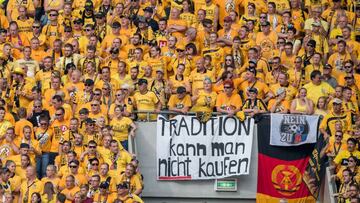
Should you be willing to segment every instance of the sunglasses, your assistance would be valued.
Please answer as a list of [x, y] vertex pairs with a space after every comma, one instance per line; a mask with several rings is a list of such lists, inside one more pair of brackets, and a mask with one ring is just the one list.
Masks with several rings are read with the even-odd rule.
[[224, 86], [224, 89], [231, 89], [233, 87], [228, 86]]
[[264, 19], [268, 17], [266, 16], [260, 16], [260, 18]]
[[352, 66], [344, 66], [344, 68], [352, 68]]
[[60, 113], [62, 114], [54, 114], [57, 116], [62, 116], [64, 114]]
[[92, 29], [84, 29], [84, 31], [89, 32], [87, 31], [92, 31]]
[[98, 166], [100, 164], [98, 163], [93, 163], [90, 165], [94, 166]]
[[41, 126], [47, 125], [47, 123], [40, 123]]
[[79, 166], [75, 165], [71, 165], [68, 167], [73, 168], [77, 168]]
[[72, 30], [64, 30], [64, 32], [72, 32]]
[[40, 108], [42, 106], [34, 106], [34, 108]]
[[96, 148], [96, 146], [87, 146], [90, 148]]
[[302, 61], [295, 61], [295, 63], [302, 63]]
[[91, 104], [91, 106], [98, 106], [100, 104]]
[[104, 90], [109, 90], [109, 88], [101, 88]]
[[58, 16], [58, 14], [50, 14], [48, 15], [53, 17], [54, 16]]
[[121, 96], [121, 94], [116, 94], [116, 96]]
[[39, 27], [41, 26], [32, 26], [32, 28], [37, 29], [41, 28]]
[[177, 52], [181, 52], [186, 51], [181, 49], [176, 49]]

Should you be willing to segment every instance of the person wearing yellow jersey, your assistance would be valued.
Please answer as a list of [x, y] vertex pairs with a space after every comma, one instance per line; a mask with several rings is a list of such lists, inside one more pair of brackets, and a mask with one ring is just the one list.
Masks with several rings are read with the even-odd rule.
[[23, 143], [25, 143], [29, 145], [28, 155], [29, 155], [31, 160], [35, 160], [35, 156], [41, 156], [42, 153], [40, 147], [39, 142], [35, 139], [33, 139], [33, 132], [32, 128], [28, 125], [26, 125], [25, 127], [24, 125], [23, 131], [22, 129], [24, 136], [18, 141], [20, 141], [17, 146], [19, 146]]
[[28, 106], [30, 102], [33, 98], [32, 97], [32, 91], [31, 91], [34, 85], [35, 85], [34, 82], [26, 78], [25, 73], [23, 69], [19, 67], [18, 67], [14, 69], [13, 74], [13, 85], [10, 91], [10, 95], [14, 95], [14, 100], [13, 98], [14, 104], [11, 106], [13, 106], [13, 110], [15, 110], [20, 107], [23, 106]]
[[170, 18], [167, 23], [168, 23], [167, 29], [170, 34], [171, 32], [171, 35], [176, 37], [179, 41], [183, 38], [186, 30], [187, 29], [186, 22], [180, 18], [180, 11], [179, 9], [174, 7], [174, 8], [171, 9], [171, 13]]
[[[350, 53], [346, 50], [347, 44], [344, 40], [339, 40], [337, 43], [337, 51], [336, 51], [329, 57], [328, 62], [331, 66], [335, 68], [336, 71], [339, 71], [343, 69], [343, 64], [347, 61], [349, 60], [356, 61], [357, 59], [355, 52]], [[337, 77], [340, 75], [335, 75], [333, 76]], [[335, 71], [334, 73], [336, 73]]]
[[347, 141], [347, 149], [340, 152], [337, 155], [333, 161], [337, 167], [342, 166], [346, 166], [348, 163], [348, 158], [351, 156], [355, 156], [358, 160], [360, 157], [360, 153], [357, 149], [356, 147], [357, 141], [355, 138], [348, 138]]
[[[134, 94], [134, 99], [135, 105], [137, 110], [142, 111], [159, 112], [161, 107], [161, 104], [158, 98], [154, 92], [148, 91], [148, 81], [145, 79], [139, 79], [138, 82], [139, 91]], [[142, 113], [138, 113], [138, 119], [142, 120], [146, 120], [147, 118], [147, 114]], [[150, 120], [155, 120], [157, 116], [156, 114], [150, 114]]]
[[320, 53], [316, 52], [315, 52], [312, 57], [312, 63], [306, 66], [305, 65], [304, 71], [305, 69], [305, 80], [306, 82], [310, 82], [312, 80], [311, 77], [312, 72], [316, 70], [321, 72], [322, 74], [323, 70], [322, 60], [322, 55]]
[[63, 32], [63, 26], [60, 26], [58, 22], [58, 15], [59, 15], [57, 10], [50, 10], [49, 15], [50, 24], [47, 25], [43, 28], [42, 32], [46, 37], [46, 42], [47, 46], [52, 47], [53, 47], [53, 44], [56, 39], [60, 39]]
[[66, 199], [65, 203], [69, 203], [73, 202], [74, 198], [75, 198], [75, 193], [79, 192], [80, 190], [79, 185], [75, 183], [76, 179], [74, 175], [68, 175], [66, 178], [66, 187], [61, 192], [66, 195]]
[[[47, 54], [44, 50], [40, 45], [40, 40], [38, 38], [34, 37], [30, 40], [31, 48], [31, 58], [32, 58], [39, 63], [42, 63], [44, 58], [48, 55]], [[52, 57], [51, 60], [51, 64], [53, 64], [52, 61]], [[49, 55], [48, 57], [50, 57]]]
[[241, 109], [242, 105], [242, 101], [240, 97], [234, 90], [234, 84], [232, 80], [227, 80], [223, 82], [224, 88], [224, 92], [219, 94], [217, 97], [216, 104], [217, 112], [223, 113], [227, 114], [231, 116], [235, 115]]
[[113, 202], [116, 200], [120, 200], [121, 202], [128, 203], [143, 203], [142, 199], [138, 196], [134, 194], [130, 193], [128, 184], [125, 182], [117, 185], [117, 192], [112, 193], [109, 197], [108, 200], [108, 202]]
[[31, 166], [28, 166], [26, 169], [26, 181], [23, 182], [20, 187], [20, 200], [25, 203], [30, 203], [31, 201], [31, 195], [34, 193], [41, 193], [41, 192], [43, 189], [43, 184], [36, 176], [36, 172], [35, 167]]
[[218, 38], [218, 34], [215, 32], [211, 32], [209, 36], [209, 46], [202, 49], [202, 54], [203, 56], [208, 55], [210, 55], [214, 64], [216, 64], [220, 63], [223, 59], [225, 54], [223, 48], [219, 47], [217, 43]]
[[9, 25], [9, 34], [7, 40], [7, 42], [11, 43], [13, 50], [12, 55], [15, 59], [19, 59], [21, 56], [21, 51], [23, 50], [24, 46], [29, 46], [30, 44], [25, 34], [19, 32], [18, 23], [17, 25], [16, 21], [11, 21]]
[[319, 98], [320, 97], [325, 96], [329, 96], [333, 94], [334, 92], [334, 90], [328, 83], [321, 81], [321, 72], [318, 70], [314, 70], [310, 75], [311, 82], [304, 85], [304, 88], [306, 88], [308, 93], [308, 98], [311, 99], [314, 104], [316, 104]]
[[0, 107], [0, 136], [4, 136], [6, 134], [6, 130], [11, 127], [14, 126], [8, 121], [4, 120], [6, 111], [4, 107]]
[[213, 74], [205, 68], [204, 63], [205, 62], [204, 58], [199, 58], [196, 62], [196, 69], [192, 71], [191, 75], [189, 77], [189, 81], [191, 84], [192, 93], [193, 93], [194, 95], [195, 91], [199, 91], [204, 89], [203, 82], [205, 78], [209, 78], [213, 81], [215, 81]]
[[66, 67], [69, 63], [72, 63], [76, 66], [74, 67], [79, 67], [79, 62], [81, 58], [81, 55], [74, 52], [73, 46], [69, 43], [66, 43], [64, 46], [64, 56], [60, 57], [59, 61], [55, 64], [56, 68], [55, 69], [59, 71], [60, 71], [61, 74], [64, 74]]
[[191, 107], [191, 99], [189, 94], [187, 94], [186, 88], [183, 86], [178, 86], [176, 92], [177, 92], [176, 96], [175, 94], [171, 95], [171, 96], [168, 103], [169, 110], [174, 111], [180, 113], [186, 114], [189, 110]]
[[234, 29], [232, 27], [232, 20], [230, 16], [228, 16], [224, 18], [224, 25], [223, 29], [219, 30], [218, 33], [219, 38], [218, 39], [218, 44], [219, 42], [220, 46], [225, 47], [224, 50], [226, 53], [230, 53], [231, 51], [231, 47], [233, 44], [233, 38], [238, 35], [238, 32]]
[[11, 127], [7, 129], [5, 134], [0, 137], [0, 145], [1, 143], [0, 150], [0, 160], [4, 161], [5, 160], [10, 156], [14, 156], [14, 155], [19, 153], [19, 150], [17, 146], [18, 146], [15, 139], [14, 129], [15, 128]]
[[268, 57], [271, 56], [271, 51], [275, 49], [275, 46], [277, 42], [278, 38], [278, 37], [275, 31], [272, 31], [270, 28], [270, 22], [267, 21], [261, 24], [261, 32], [257, 33], [255, 42], [257, 43], [255, 44], [261, 47], [261, 53], [262, 57], [266, 58], [270, 58]]
[[26, 33], [31, 33], [32, 31], [31, 27], [34, 21], [34, 19], [27, 16], [27, 11], [26, 7], [22, 6], [16, 9], [18, 9], [19, 15], [16, 20], [17, 23], [19, 27], [19, 33], [23, 33], [28, 34]]
[[192, 97], [191, 98], [192, 103], [193, 103], [192, 107], [190, 111], [193, 112], [205, 112], [209, 113], [213, 111], [213, 109], [215, 106], [217, 94], [212, 89], [212, 82], [210, 78], [205, 78], [203, 82], [204, 84], [204, 90], [200, 91], [195, 90], [195, 91]]
[[110, 143], [110, 153], [109, 153], [104, 157], [104, 161], [110, 166], [109, 169], [116, 174], [119, 174], [125, 171], [126, 165], [131, 162], [132, 158], [132, 157], [126, 150], [122, 149], [120, 149], [120, 145], [121, 146], [118, 141], [114, 140], [111, 140]]
[[65, 131], [68, 130], [69, 126], [69, 120], [65, 120], [64, 117], [65, 113], [65, 109], [62, 107], [61, 107], [57, 109], [55, 113], [55, 119], [52, 123], [50, 127], [51, 129], [52, 127], [53, 135], [51, 143], [50, 156], [49, 161], [50, 163], [54, 163], [55, 158], [59, 153], [61, 149], [60, 150], [60, 146], [61, 138], [62, 138]]
[[123, 114], [124, 108], [121, 106], [116, 106], [114, 110], [115, 114], [115, 116], [110, 123], [110, 126], [112, 126], [112, 130], [114, 133], [113, 139], [119, 141], [126, 151], [127, 149], [128, 151], [128, 136], [134, 137], [135, 135], [135, 131], [137, 128], [133, 121], [129, 118], [128, 117], [124, 117]]
[[40, 147], [42, 150], [42, 155], [36, 157], [36, 162], [38, 177], [43, 177], [46, 173], [46, 168], [49, 163], [50, 154], [52, 137], [53, 137], [53, 131], [51, 127], [50, 129], [49, 122], [49, 118], [45, 115], [41, 115], [39, 119], [40, 126], [36, 129], [35, 133], [35, 137], [39, 142]]
[[331, 112], [332, 113], [327, 114], [322, 121], [319, 128], [320, 132], [324, 134], [325, 137], [330, 137], [334, 135], [336, 130], [336, 123], [340, 121], [342, 125], [342, 129], [340, 129], [344, 132], [349, 132], [351, 128], [351, 117], [350, 113], [346, 113], [342, 111], [342, 103], [343, 103], [341, 99], [336, 98], [332, 100], [333, 108]]
[[21, 1], [13, 0], [9, 0], [9, 1], [6, 7], [7, 19], [8, 17], [9, 21], [13, 21], [16, 20], [19, 15], [18, 10], [19, 7], [22, 6], [26, 7], [27, 9], [27, 14], [30, 16], [34, 16], [35, 12], [34, 3], [32, 0]]

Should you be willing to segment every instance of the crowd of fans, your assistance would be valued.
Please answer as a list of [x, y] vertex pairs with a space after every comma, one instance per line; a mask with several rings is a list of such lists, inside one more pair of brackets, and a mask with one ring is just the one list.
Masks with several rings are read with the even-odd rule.
[[224, 0], [73, 0], [2, 0], [0, 8], [0, 164], [0, 202], [144, 202], [140, 199], [143, 186], [143, 178], [138, 168], [137, 156], [128, 152], [128, 137], [135, 137], [136, 125], [134, 121], [155, 121], [158, 113], [166, 110], [181, 114], [193, 112], [203, 116], [215, 112], [243, 118], [267, 112], [311, 115], [323, 115], [320, 132], [331, 139], [327, 152], [336, 169], [335, 179], [339, 182], [338, 195], [340, 202], [358, 202], [360, 177], [358, 165], [360, 156], [358, 141], [360, 137], [360, 119], [359, 115], [360, 97], [360, 3], [355, 0]]

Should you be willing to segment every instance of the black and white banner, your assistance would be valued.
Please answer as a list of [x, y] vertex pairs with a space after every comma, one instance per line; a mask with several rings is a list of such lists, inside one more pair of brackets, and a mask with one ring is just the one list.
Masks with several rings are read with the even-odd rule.
[[302, 115], [294, 114], [271, 114], [271, 124], [270, 141], [270, 145], [279, 146], [295, 146], [304, 144], [309, 143], [316, 143], [318, 130], [319, 120], [319, 116]]
[[210, 118], [206, 123], [201, 123], [196, 116], [177, 116], [169, 120], [159, 114], [157, 124], [157, 174], [158, 180], [187, 180], [216, 179], [239, 175], [244, 175], [249, 174], [253, 137], [254, 119], [246, 119], [243, 123], [235, 117], [219, 116]]

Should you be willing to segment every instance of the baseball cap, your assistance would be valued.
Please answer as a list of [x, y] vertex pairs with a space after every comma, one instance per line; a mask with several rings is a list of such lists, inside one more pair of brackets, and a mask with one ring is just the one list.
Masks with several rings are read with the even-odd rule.
[[90, 118], [86, 118], [85, 121], [86, 124], [91, 124], [96, 122], [94, 120]]
[[316, 47], [316, 41], [312, 39], [308, 41], [307, 46]]
[[143, 11], [146, 12], [153, 13], [153, 8], [148, 6], [149, 7], [144, 8]]
[[253, 87], [249, 89], [248, 92], [249, 92], [253, 93], [258, 94], [258, 90], [255, 88]]
[[138, 80], [138, 85], [147, 84], [148, 84], [148, 81], [145, 79], [142, 78]]
[[111, 27], [114, 28], [120, 28], [121, 26], [121, 24], [117, 21], [116, 21], [112, 23]]
[[96, 19], [97, 18], [101, 18], [105, 17], [105, 14], [103, 12], [99, 12], [95, 14]]
[[109, 187], [109, 183], [105, 181], [103, 182], [101, 182], [99, 186], [100, 188], [104, 189], [108, 189]]
[[91, 0], [87, 0], [85, 3], [85, 9], [91, 9], [95, 6], [93, 6], [93, 2]]
[[117, 189], [128, 189], [128, 185], [125, 183], [121, 183], [117, 185]]
[[20, 145], [20, 149], [23, 148], [30, 148], [29, 144], [25, 143], [21, 143]]
[[87, 108], [83, 108], [79, 110], [79, 114], [89, 114], [89, 110]]
[[86, 79], [84, 83], [86, 87], [87, 86], [91, 86], [94, 85], [94, 81], [91, 79]]
[[183, 86], [179, 86], [176, 91], [178, 93], [176, 94], [181, 94], [186, 92], [186, 88]]

